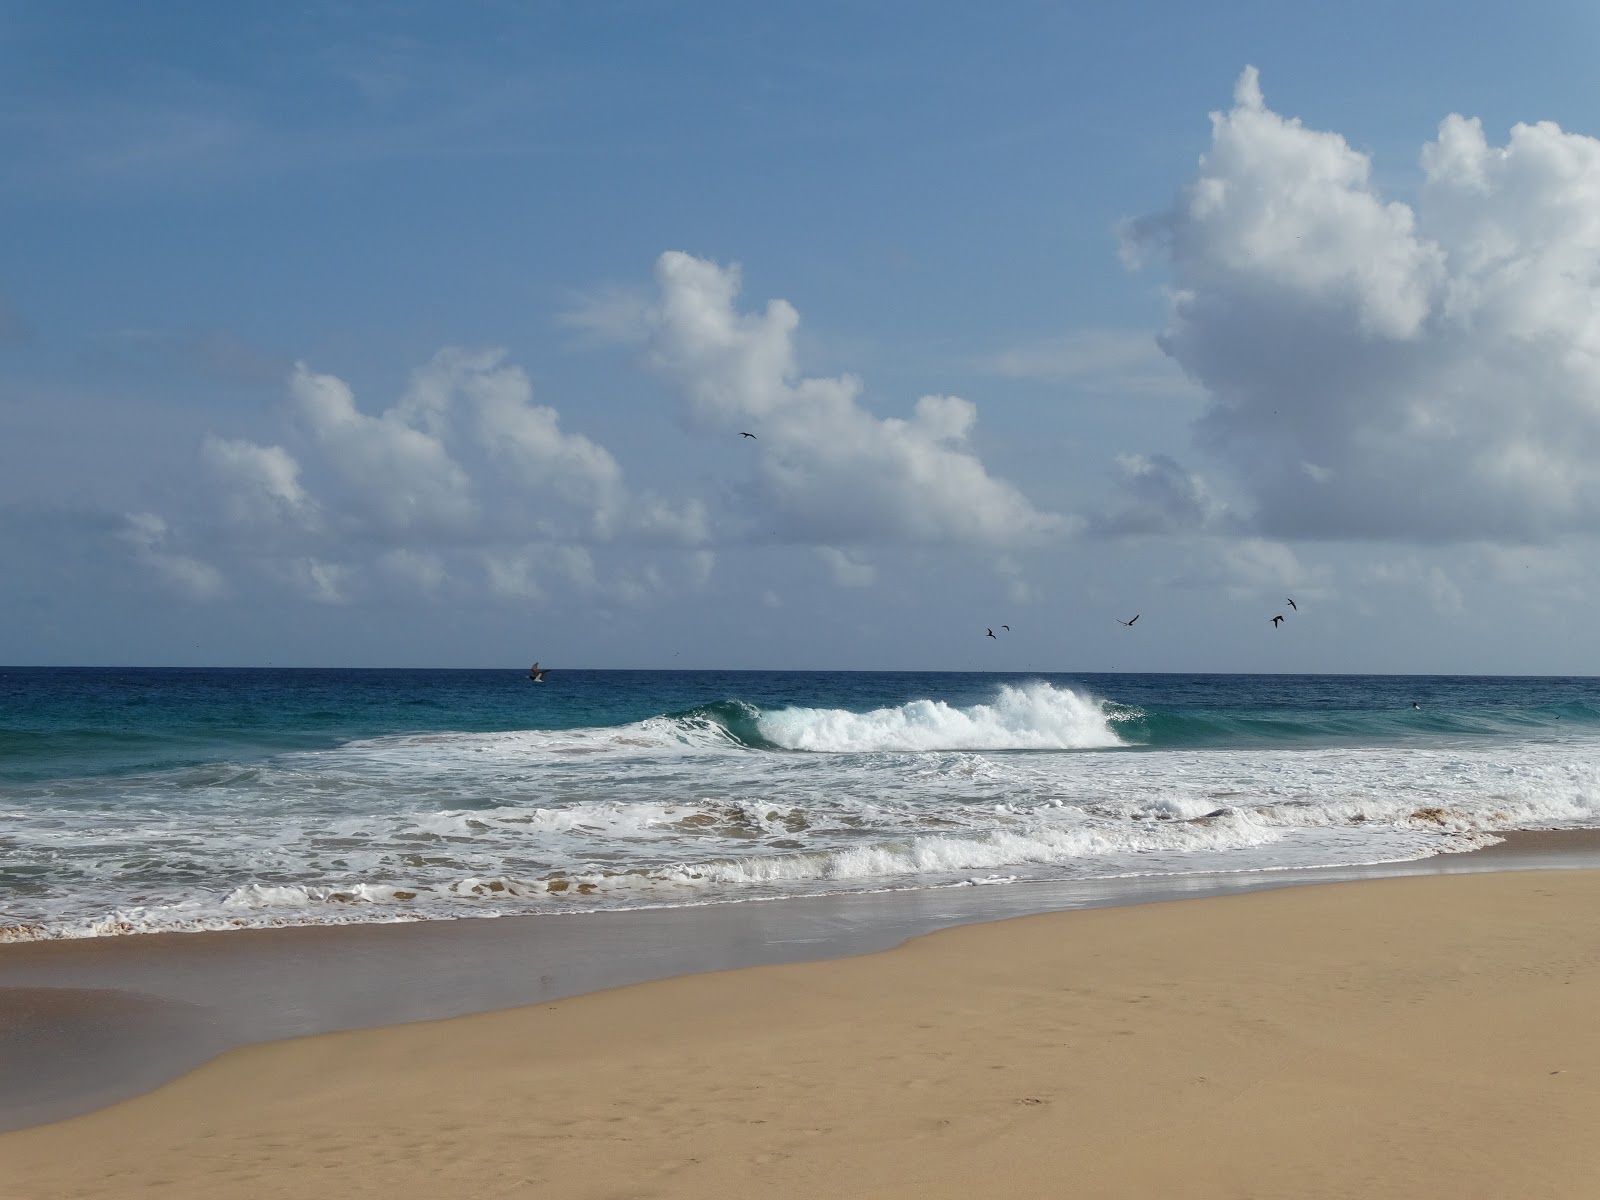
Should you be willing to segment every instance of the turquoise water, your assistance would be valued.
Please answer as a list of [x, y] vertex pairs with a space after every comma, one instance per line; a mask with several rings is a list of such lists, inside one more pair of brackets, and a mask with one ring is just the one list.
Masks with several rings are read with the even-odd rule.
[[506, 671], [0, 669], [0, 938], [302, 922], [321, 923], [742, 900], [890, 888], [999, 885], [1037, 879], [1344, 864], [1420, 857], [1484, 844], [1501, 828], [1600, 825], [1600, 680], [1573, 678], [552, 671], [543, 685]]

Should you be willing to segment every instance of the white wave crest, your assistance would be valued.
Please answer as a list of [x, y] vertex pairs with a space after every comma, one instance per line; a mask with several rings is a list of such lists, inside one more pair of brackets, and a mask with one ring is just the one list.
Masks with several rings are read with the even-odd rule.
[[1102, 702], [1070, 690], [1037, 682], [1019, 686], [1002, 685], [993, 703], [957, 708], [938, 700], [918, 699], [899, 706], [858, 713], [836, 709], [788, 708], [762, 714], [759, 723], [762, 735], [775, 745], [794, 750], [837, 752], [1038, 749], [1057, 750], [1108, 748], [1126, 744], [1114, 731]]

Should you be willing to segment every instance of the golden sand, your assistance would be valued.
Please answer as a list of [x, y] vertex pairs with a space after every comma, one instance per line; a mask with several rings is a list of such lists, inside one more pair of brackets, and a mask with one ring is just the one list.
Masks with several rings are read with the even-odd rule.
[[0, 1195], [10, 1198], [105, 1197], [754, 1197], [1583, 1197], [1600, 1195], [1600, 872], [1544, 871], [1384, 880], [1040, 916], [948, 930], [869, 957], [679, 978], [502, 1013], [247, 1047], [135, 1101], [56, 1124], [0, 1136]]

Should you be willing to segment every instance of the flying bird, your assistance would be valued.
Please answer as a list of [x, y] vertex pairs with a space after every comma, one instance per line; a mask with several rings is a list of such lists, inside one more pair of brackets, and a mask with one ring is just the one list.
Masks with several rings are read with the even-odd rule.
[[1280, 614], [1271, 619], [1271, 622], [1276, 629], [1278, 626], [1285, 618]]
[[544, 682], [545, 671], [541, 670], [537, 661], [535, 661], [530, 668], [527, 678], [531, 681], [536, 682]]
[[1139, 618], [1139, 614], [1136, 614], [1134, 618], [1124, 621], [1119, 618], [1117, 619], [1119, 623], [1130, 628]]
[[986, 636], [998, 640], [993, 632], [992, 628], [986, 628]]
[[1287, 601], [1286, 601], [1291, 608], [1297, 611], [1297, 606], [1295, 602], [1292, 598], [1287, 598]]
[[744, 438], [749, 438], [754, 440], [758, 440], [755, 434], [748, 432], [741, 431], [740, 436]]
[[1001, 628], [1004, 630], [1009, 632], [1009, 625], [1003, 624]]

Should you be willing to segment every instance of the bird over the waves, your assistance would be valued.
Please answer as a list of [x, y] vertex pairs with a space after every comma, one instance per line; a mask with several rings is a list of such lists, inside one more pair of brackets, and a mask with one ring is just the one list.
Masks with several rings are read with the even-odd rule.
[[1271, 620], [1271, 622], [1276, 629], [1278, 626], [1285, 618], [1281, 614], [1274, 616]]
[[1131, 619], [1125, 621], [1119, 618], [1117, 619], [1119, 623], [1130, 628], [1139, 618], [1139, 614], [1137, 614]]
[[530, 668], [527, 678], [534, 682], [544, 682], [545, 671], [541, 670], [537, 661], [535, 661]]

